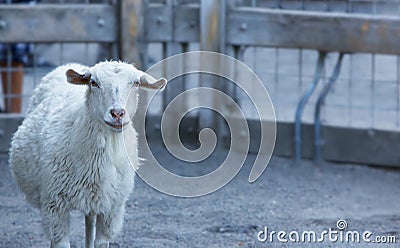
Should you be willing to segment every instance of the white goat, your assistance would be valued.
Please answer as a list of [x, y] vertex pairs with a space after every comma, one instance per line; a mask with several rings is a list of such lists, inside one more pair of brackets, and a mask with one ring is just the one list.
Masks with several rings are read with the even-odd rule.
[[[82, 211], [85, 215], [86, 247], [109, 247], [109, 242], [122, 227], [125, 202], [133, 188], [135, 171], [138, 164], [137, 143], [136, 132], [131, 123], [131, 118], [136, 112], [138, 101], [138, 88], [160, 89], [165, 86], [167, 81], [163, 78], [150, 85], [147, 80], [148, 75], [129, 64], [113, 61], [99, 63], [90, 68], [79, 64], [71, 64], [59, 67], [43, 78], [41, 83], [35, 90], [25, 119], [13, 137], [10, 152], [10, 163], [18, 185], [29, 203], [41, 211], [43, 226], [53, 248], [70, 247], [69, 236], [69, 215], [72, 210]], [[124, 140], [128, 145], [124, 148]]]

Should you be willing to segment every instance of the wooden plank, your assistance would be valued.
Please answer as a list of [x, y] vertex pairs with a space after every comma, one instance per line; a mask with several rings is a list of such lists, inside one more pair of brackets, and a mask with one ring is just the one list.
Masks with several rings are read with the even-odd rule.
[[60, 5], [40, 4], [35, 6], [25, 5], [0, 5], [0, 21], [3, 25], [0, 28], [0, 43], [15, 42], [106, 42], [115, 42], [117, 39], [117, 24], [115, 6], [102, 4], [76, 4]]
[[214, 1], [206, 0], [202, 0], [200, 3], [200, 39], [201, 49], [210, 51], [221, 52], [224, 50], [225, 44], [225, 8], [226, 2], [224, 1], [212, 0]]
[[173, 40], [173, 11], [172, 5], [147, 5], [145, 11], [145, 29], [144, 33], [146, 42], [167, 42]]
[[143, 5], [142, 0], [126, 0], [124, 1], [120, 1], [119, 12], [120, 10], [119, 19], [119, 23], [120, 27], [119, 32], [119, 58], [125, 61], [127, 61], [135, 64], [137, 67], [142, 68], [145, 62], [147, 54], [146, 45], [142, 39], [144, 31]]
[[297, 48], [314, 49], [324, 51], [357, 52], [393, 54], [400, 54], [400, 17], [390, 17], [376, 16], [364, 14], [351, 14], [324, 12], [265, 9], [259, 9], [244, 7], [230, 9], [227, 13], [227, 42], [232, 45], [243, 45], [277, 47]]
[[200, 24], [200, 10], [199, 5], [176, 5], [174, 9], [175, 13], [174, 18], [174, 41], [179, 42], [199, 42]]
[[193, 42], [199, 42], [200, 24], [200, 9], [199, 5], [156, 5], [152, 4], [146, 6], [145, 17], [145, 37], [147, 42], [180, 42], [184, 43]]

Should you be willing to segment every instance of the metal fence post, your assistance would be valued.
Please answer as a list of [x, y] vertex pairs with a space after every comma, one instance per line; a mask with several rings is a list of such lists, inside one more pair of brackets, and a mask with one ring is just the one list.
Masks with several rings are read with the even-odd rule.
[[118, 0], [119, 5], [117, 16], [119, 16], [119, 38], [118, 36], [119, 44], [119, 50], [118, 55], [120, 59], [133, 63], [138, 67], [142, 67], [145, 66], [147, 52], [144, 40], [144, 6], [143, 0]]
[[[200, 0], [200, 40], [201, 50], [213, 51], [223, 53], [225, 52], [225, 30], [226, 0]], [[218, 148], [223, 148], [223, 141], [222, 143], [223, 136], [222, 121], [219, 121], [218, 114], [214, 112], [199, 112], [199, 128], [202, 129], [206, 127], [211, 127], [216, 133], [218, 141]], [[211, 77], [208, 75], [200, 75], [200, 86], [214, 88], [218, 90], [224, 91], [224, 79], [215, 80], [215, 76]], [[209, 101], [208, 106], [214, 106], [223, 104], [214, 97], [209, 97], [202, 100]], [[218, 61], [212, 61], [218, 66], [224, 66]], [[205, 60], [204, 63], [208, 63]]]
[[338, 76], [339, 76], [342, 63], [342, 61], [344, 54], [340, 53], [333, 72], [328, 82], [323, 89], [320, 94], [317, 101], [315, 109], [314, 118], [314, 161], [316, 162], [320, 162], [321, 158], [321, 148], [323, 144], [323, 142], [321, 139], [321, 116], [320, 114], [322, 106], [324, 103], [326, 97], [333, 85], [337, 80]]
[[308, 101], [315, 89], [322, 75], [322, 70], [324, 66], [325, 56], [326, 58], [326, 53], [324, 52], [319, 52], [317, 64], [314, 75], [313, 80], [311, 84], [300, 100], [297, 107], [295, 115], [295, 135], [294, 139], [295, 151], [295, 160], [296, 162], [300, 160], [301, 159], [302, 151], [302, 139], [301, 134], [302, 136], [301, 127], [301, 120], [304, 109]]
[[[133, 64], [140, 69], [144, 69], [147, 60], [146, 58], [147, 54], [144, 36], [144, 0], [118, 0], [117, 18], [119, 16], [118, 44], [118, 58]], [[139, 104], [136, 115], [141, 116], [146, 115], [145, 104]], [[141, 92], [140, 102], [147, 102], [147, 92]], [[142, 130], [145, 128], [141, 122], [135, 122], [135, 126], [138, 130]], [[140, 137], [138, 142], [143, 142], [144, 137]], [[142, 118], [134, 118], [138, 120]]]
[[[185, 90], [185, 81], [184, 77], [180, 76], [181, 77], [174, 78], [165, 89], [162, 94], [163, 94], [162, 109], [163, 113], [160, 115], [164, 115], [165, 110], [168, 105], [174, 98]], [[162, 57], [165, 58], [182, 53], [187, 52], [187, 43], [181, 43], [176, 41], [175, 37], [174, 32], [171, 33], [172, 40], [167, 42], [162, 42]], [[165, 5], [171, 18], [170, 20], [161, 20], [165, 25], [174, 27], [176, 16], [180, 14], [176, 10], [178, 5], [177, 1], [173, 0], [166, 0]], [[184, 68], [186, 61], [182, 60], [177, 64], [165, 64], [164, 71], [164, 76], [168, 79], [177, 72], [183, 73]], [[184, 112], [186, 103], [184, 99], [180, 108], [175, 108], [168, 113], [169, 117], [164, 120], [169, 127], [173, 127], [169, 123], [175, 120], [180, 117], [180, 114]], [[163, 133], [163, 138], [168, 138], [170, 134], [168, 133]]]

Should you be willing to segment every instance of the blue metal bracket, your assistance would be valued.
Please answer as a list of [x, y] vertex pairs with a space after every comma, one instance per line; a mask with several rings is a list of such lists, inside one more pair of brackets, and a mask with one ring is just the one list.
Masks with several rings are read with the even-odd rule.
[[294, 139], [295, 149], [295, 161], [299, 161], [301, 159], [302, 149], [301, 125], [301, 118], [305, 107], [308, 101], [315, 89], [322, 76], [322, 72], [326, 55], [326, 52], [321, 52], [320, 50], [319, 54], [317, 64], [314, 75], [313, 80], [311, 84], [300, 100], [297, 107], [295, 117], [295, 135]]
[[322, 106], [324, 103], [325, 99], [333, 85], [336, 82], [341, 70], [342, 61], [344, 54], [340, 53], [337, 60], [334, 70], [328, 82], [323, 89], [320, 94], [317, 101], [314, 116], [314, 161], [317, 162], [321, 161], [321, 148], [323, 144], [323, 142], [321, 139], [321, 110]]

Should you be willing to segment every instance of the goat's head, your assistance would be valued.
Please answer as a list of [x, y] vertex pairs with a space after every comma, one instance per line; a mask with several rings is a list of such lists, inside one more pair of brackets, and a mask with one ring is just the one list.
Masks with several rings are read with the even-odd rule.
[[94, 117], [114, 131], [118, 132], [122, 131], [123, 127], [131, 122], [131, 117], [135, 114], [138, 102], [138, 88], [153, 90], [163, 89], [167, 81], [163, 78], [150, 83], [151, 77], [142, 71], [138, 70], [132, 65], [126, 63], [114, 61], [99, 63], [88, 69], [82, 72], [77, 72], [71, 69], [66, 72], [67, 80], [71, 84], [88, 85], [87, 98], [87, 102], [89, 110]]

